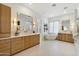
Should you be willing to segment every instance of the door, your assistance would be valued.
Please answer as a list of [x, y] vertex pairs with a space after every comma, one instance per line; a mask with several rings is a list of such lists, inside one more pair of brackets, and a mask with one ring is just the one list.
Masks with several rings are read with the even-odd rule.
[[0, 27], [0, 32], [3, 33], [10, 33], [11, 29], [10, 31], [11, 27], [11, 8], [7, 6], [0, 4], [0, 17], [1, 15], [0, 24], [1, 22]]

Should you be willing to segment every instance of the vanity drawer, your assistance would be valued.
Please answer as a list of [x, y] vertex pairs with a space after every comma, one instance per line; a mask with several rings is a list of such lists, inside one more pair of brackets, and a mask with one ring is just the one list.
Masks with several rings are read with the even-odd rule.
[[0, 55], [10, 55], [10, 40], [8, 39], [4, 39], [6, 40], [0, 40]]
[[11, 41], [11, 54], [14, 54], [24, 49], [24, 39], [21, 37], [17, 37], [19, 38], [12, 38]]

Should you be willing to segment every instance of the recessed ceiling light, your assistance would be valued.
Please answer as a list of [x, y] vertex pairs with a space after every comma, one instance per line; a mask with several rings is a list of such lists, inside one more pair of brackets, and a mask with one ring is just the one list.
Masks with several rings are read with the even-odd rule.
[[54, 7], [57, 5], [55, 3], [51, 5]]

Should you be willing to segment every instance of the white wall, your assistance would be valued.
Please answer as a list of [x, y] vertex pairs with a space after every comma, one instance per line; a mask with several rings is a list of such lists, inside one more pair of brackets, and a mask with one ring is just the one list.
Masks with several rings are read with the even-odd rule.
[[4, 5], [6, 5], [10, 7], [11, 7], [11, 34], [13, 35], [15, 32], [16, 28], [13, 24], [13, 20], [16, 19], [17, 19], [17, 13], [22, 13], [29, 16], [35, 17], [35, 15], [33, 11], [24, 6], [16, 4], [17, 3], [4, 3]]
[[[24, 6], [16, 4], [15, 2], [14, 4], [12, 3], [7, 4], [9, 3], [2, 3], [4, 4], [10, 7], [11, 7], [11, 32], [12, 34], [15, 33], [15, 25], [14, 27], [13, 22], [14, 18], [17, 18], [17, 12], [20, 13], [21, 13], [31, 16], [35, 19], [36, 25], [35, 30], [39, 30], [37, 31], [41, 32], [42, 37], [44, 33], [44, 27], [43, 27], [45, 23], [48, 23], [48, 18], [46, 17], [42, 17], [28, 8]], [[54, 20], [65, 20], [69, 18], [69, 16], [67, 14], [66, 16], [60, 15], [62, 16], [58, 16], [54, 17]], [[71, 17], [71, 22], [72, 21], [71, 24], [73, 22], [74, 26], [72, 24], [73, 30], [73, 32], [76, 33], [76, 29], [75, 20], [74, 16], [75, 17], [73, 14]], [[60, 26], [61, 26], [61, 25], [60, 24]], [[37, 27], [38, 27], [38, 28], [37, 29]], [[73, 21], [72, 20], [73, 19]]]
[[[62, 27], [61, 29], [62, 21], [65, 20], [70, 20], [70, 29], [75, 37], [76, 33], [77, 35], [77, 27], [76, 23], [75, 19], [76, 21], [75, 16], [75, 11], [72, 13], [66, 14], [57, 16], [50, 18], [44, 18], [43, 23], [47, 23], [49, 22], [47, 21], [52, 22], [56, 20], [59, 21], [60, 25], [60, 30], [58, 31], [61, 31]], [[44, 33], [43, 32], [43, 34], [44, 34]]]

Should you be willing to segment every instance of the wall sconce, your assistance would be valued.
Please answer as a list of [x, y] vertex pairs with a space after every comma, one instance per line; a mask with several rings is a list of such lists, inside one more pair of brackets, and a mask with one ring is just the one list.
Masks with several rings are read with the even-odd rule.
[[35, 24], [36, 24], [34, 20], [33, 22], [33, 28], [35, 28]]
[[15, 34], [16, 35], [20, 34], [19, 33], [20, 27], [20, 21], [19, 21], [15, 18], [14, 17], [13, 24], [16, 29]]
[[13, 23], [14, 26], [17, 26], [17, 22], [16, 18], [14, 18]]
[[34, 20], [33, 23], [33, 33], [35, 33], [35, 29], [34, 31], [36, 24]]
[[16, 24], [17, 24], [16, 29], [15, 35], [18, 35], [20, 30], [20, 21], [17, 21]]

